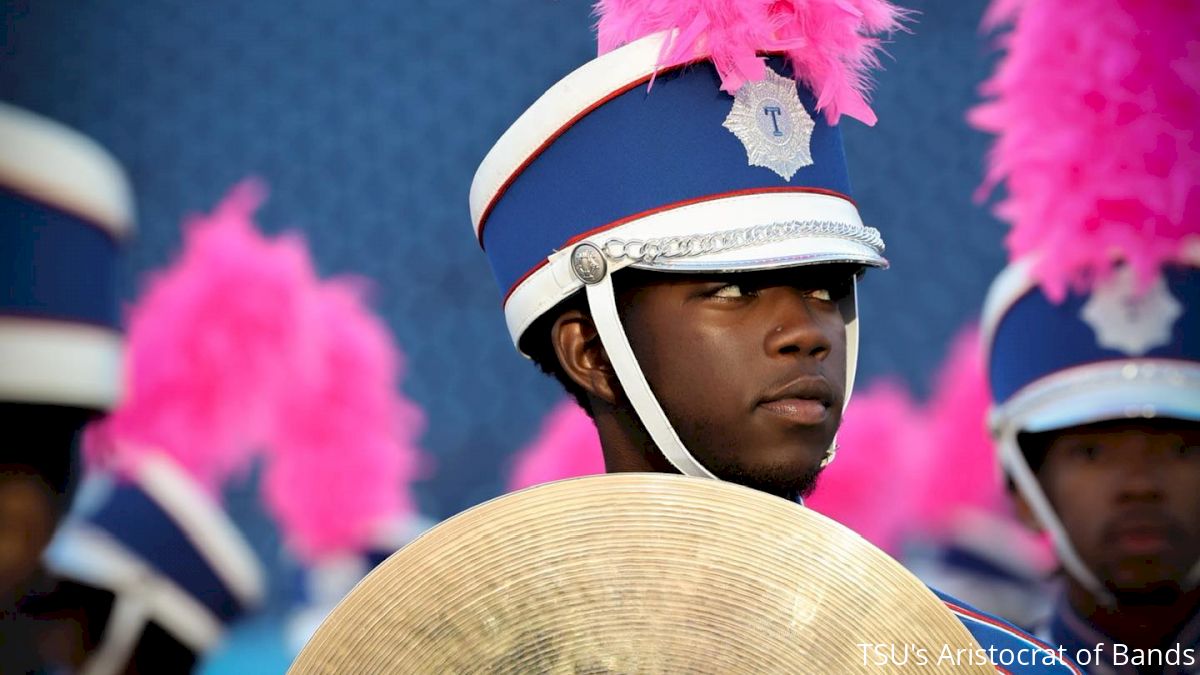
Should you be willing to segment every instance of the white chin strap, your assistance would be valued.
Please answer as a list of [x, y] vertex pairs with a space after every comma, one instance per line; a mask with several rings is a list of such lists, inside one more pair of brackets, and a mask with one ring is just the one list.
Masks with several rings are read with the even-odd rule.
[[[585, 285], [588, 304], [602, 344], [627, 397], [655, 445], [670, 463], [684, 475], [716, 479], [715, 475], [700, 463], [683, 444], [652, 391], [634, 354], [618, 314], [610, 269], [598, 280]], [[847, 354], [846, 402], [848, 402], [855, 375], [858, 343], [858, 327], [856, 315], [856, 290], [852, 290], [849, 307], [842, 310], [846, 320]], [[836, 438], [821, 463], [822, 468], [833, 460], [837, 447]]]
[[138, 598], [127, 593], [117, 592], [99, 647], [87, 659], [79, 672], [82, 675], [115, 675], [125, 670], [129, 663], [149, 621], [148, 609]]
[[1027, 502], [1041, 525], [1050, 535], [1063, 567], [1077, 581], [1089, 590], [1098, 601], [1110, 607], [1115, 607], [1117, 600], [1084, 563], [1076, 551], [1065, 529], [1050, 503], [1017, 443], [1017, 429], [1015, 424], [1004, 430], [1000, 439], [1000, 455], [1003, 466]]
[[617, 311], [611, 274], [605, 274], [601, 280], [586, 286], [587, 297], [591, 313], [602, 344], [625, 392], [639, 418], [657, 447], [671, 464], [684, 475], [706, 478], [716, 478], [709, 470], [699, 463], [682, 443], [652, 391], [638, 363], [626, 336]]

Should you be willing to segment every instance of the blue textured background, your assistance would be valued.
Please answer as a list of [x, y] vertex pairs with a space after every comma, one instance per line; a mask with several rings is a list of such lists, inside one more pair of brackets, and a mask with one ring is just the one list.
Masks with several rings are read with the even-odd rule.
[[[542, 415], [560, 395], [555, 384], [520, 359], [508, 341], [499, 307], [500, 296], [471, 233], [466, 194], [476, 165], [509, 123], [549, 85], [594, 54], [590, 10], [585, 0], [440, 0], [436, 2], [291, 0], [90, 0], [4, 0], [0, 36], [0, 97], [58, 119], [96, 138], [126, 164], [135, 186], [140, 230], [128, 253], [122, 294], [133, 298], [142, 274], [167, 262], [179, 244], [181, 216], [210, 207], [231, 184], [252, 173], [268, 180], [273, 193], [260, 219], [268, 231], [296, 228], [306, 233], [322, 274], [357, 272], [377, 282], [376, 302], [409, 357], [406, 393], [425, 407], [430, 421], [424, 444], [437, 461], [436, 472], [415, 488], [424, 513], [442, 518], [501, 492], [506, 458], [529, 439]], [[967, 128], [962, 118], [990, 64], [991, 51], [977, 29], [983, 2], [904, 2], [920, 12], [912, 33], [894, 37], [874, 98], [881, 122], [871, 130], [850, 119], [843, 124], [856, 196], [866, 221], [883, 230], [893, 269], [869, 275], [861, 289], [863, 322], [862, 382], [885, 373], [901, 375], [920, 393], [953, 332], [978, 309], [990, 277], [1002, 266], [1001, 227], [972, 200], [987, 139]], [[287, 564], [247, 485], [230, 495], [232, 507], [267, 563], [280, 570]], [[277, 580], [273, 603], [280, 609], [284, 595]]]

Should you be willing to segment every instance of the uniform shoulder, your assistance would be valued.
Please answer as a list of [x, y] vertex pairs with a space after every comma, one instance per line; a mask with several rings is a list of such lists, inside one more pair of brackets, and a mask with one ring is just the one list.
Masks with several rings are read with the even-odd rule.
[[1082, 670], [1057, 648], [1046, 644], [1015, 625], [977, 609], [953, 597], [931, 589], [960, 620], [984, 650], [988, 651], [994, 663], [1001, 672], [1035, 675], [1082, 675]]

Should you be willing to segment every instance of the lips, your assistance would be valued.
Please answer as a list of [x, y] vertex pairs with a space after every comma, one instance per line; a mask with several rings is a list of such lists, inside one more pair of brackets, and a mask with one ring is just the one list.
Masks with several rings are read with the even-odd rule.
[[834, 399], [832, 388], [824, 377], [817, 376], [805, 376], [793, 380], [781, 387], [773, 390], [758, 401], [757, 407], [773, 415], [792, 423], [804, 426], [813, 426], [823, 424], [829, 418], [829, 410]]
[[1151, 555], [1163, 552], [1169, 545], [1169, 539], [1165, 531], [1160, 528], [1146, 528], [1144, 529], [1132, 529], [1120, 532], [1114, 539], [1115, 546], [1120, 550], [1133, 555]]
[[1106, 539], [1111, 542], [1115, 548], [1129, 555], [1153, 555], [1162, 553], [1171, 547], [1181, 533], [1169, 523], [1167, 518], [1160, 516], [1138, 515], [1119, 518], [1106, 528]]

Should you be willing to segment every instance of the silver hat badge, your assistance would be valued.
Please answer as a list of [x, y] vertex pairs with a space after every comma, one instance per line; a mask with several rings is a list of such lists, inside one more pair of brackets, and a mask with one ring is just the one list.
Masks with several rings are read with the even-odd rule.
[[1129, 356], [1141, 356], [1152, 349], [1170, 343], [1173, 326], [1183, 311], [1180, 303], [1170, 292], [1162, 276], [1157, 277], [1145, 290], [1137, 289], [1132, 268], [1125, 267], [1118, 270], [1113, 276], [1097, 287], [1081, 310], [1081, 317], [1093, 329], [1099, 346], [1117, 350]]
[[747, 150], [749, 165], [769, 168], [789, 182], [799, 168], [813, 164], [810, 145], [814, 122], [799, 99], [796, 82], [777, 73], [767, 66], [763, 80], [755, 82], [747, 82], [736, 92], [732, 109], [722, 125], [740, 139]]

